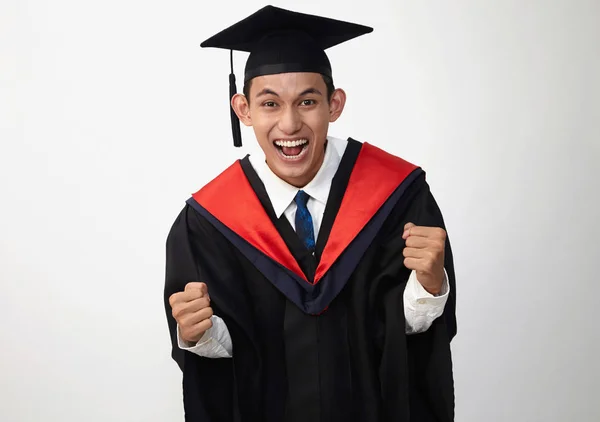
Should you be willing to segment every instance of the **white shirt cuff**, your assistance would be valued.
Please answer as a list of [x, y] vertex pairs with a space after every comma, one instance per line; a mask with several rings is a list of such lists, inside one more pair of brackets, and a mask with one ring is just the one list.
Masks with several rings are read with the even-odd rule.
[[177, 325], [177, 339], [179, 348], [203, 357], [210, 358], [228, 358], [232, 357], [232, 343], [229, 332], [224, 321], [214, 314], [211, 318], [213, 326], [205, 332], [201, 339], [195, 345], [191, 345], [181, 338], [179, 327]]
[[429, 328], [435, 319], [442, 315], [450, 292], [447, 274], [444, 269], [444, 278], [440, 294], [435, 296], [425, 290], [418, 280], [415, 271], [412, 270], [404, 292], [404, 303], [406, 323], [406, 330], [407, 334], [424, 332]]

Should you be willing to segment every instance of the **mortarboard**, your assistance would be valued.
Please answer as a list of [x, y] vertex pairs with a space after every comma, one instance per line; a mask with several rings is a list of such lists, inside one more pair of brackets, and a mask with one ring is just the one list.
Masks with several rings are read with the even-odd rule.
[[[267, 6], [201, 43], [201, 47], [212, 47], [230, 50], [231, 70], [229, 77], [229, 94], [231, 99], [237, 92], [233, 67], [233, 51], [250, 52], [245, 68], [244, 84], [256, 76], [293, 72], [313, 72], [332, 77], [331, 65], [324, 50], [359, 36], [372, 32], [374, 28], [324, 17], [295, 12], [271, 6]], [[234, 144], [237, 148], [242, 145], [239, 121], [233, 109], [230, 109]]]

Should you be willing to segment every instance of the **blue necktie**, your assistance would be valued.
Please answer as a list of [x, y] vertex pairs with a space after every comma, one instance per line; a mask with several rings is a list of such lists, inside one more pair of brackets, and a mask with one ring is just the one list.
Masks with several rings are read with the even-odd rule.
[[312, 217], [307, 207], [309, 196], [305, 191], [299, 190], [294, 200], [297, 204], [297, 208], [295, 216], [295, 220], [296, 232], [302, 242], [308, 250], [312, 252], [315, 247], [315, 241], [313, 223]]

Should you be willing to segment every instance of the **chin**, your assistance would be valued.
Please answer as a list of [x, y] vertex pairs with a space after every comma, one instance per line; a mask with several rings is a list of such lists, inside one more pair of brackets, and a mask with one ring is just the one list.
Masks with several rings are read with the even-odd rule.
[[293, 165], [287, 165], [283, 163], [278, 166], [278, 172], [282, 178], [300, 178], [305, 177], [307, 173], [308, 173], [304, 167], [300, 167]]
[[300, 165], [283, 162], [281, 160], [277, 160], [277, 164], [272, 167], [273, 172], [281, 179], [292, 185], [297, 186], [308, 183], [309, 180], [305, 181], [307, 179], [311, 179], [314, 175], [310, 175], [310, 166], [304, 165]]

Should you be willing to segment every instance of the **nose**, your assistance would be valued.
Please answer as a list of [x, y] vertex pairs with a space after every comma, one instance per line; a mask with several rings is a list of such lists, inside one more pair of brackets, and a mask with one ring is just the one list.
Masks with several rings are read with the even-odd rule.
[[279, 121], [278, 125], [280, 130], [287, 135], [292, 135], [296, 133], [300, 130], [302, 126], [302, 122], [301, 117], [294, 107], [287, 107], [283, 112]]

